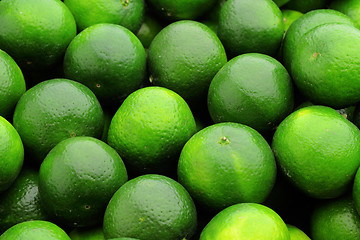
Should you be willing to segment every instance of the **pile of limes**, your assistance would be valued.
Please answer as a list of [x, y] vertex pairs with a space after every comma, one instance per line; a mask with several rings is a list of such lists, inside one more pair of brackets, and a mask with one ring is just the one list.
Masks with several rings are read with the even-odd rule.
[[31, 0], [0, 0], [0, 240], [274, 240], [360, 240], [360, 84], [360, 0]]

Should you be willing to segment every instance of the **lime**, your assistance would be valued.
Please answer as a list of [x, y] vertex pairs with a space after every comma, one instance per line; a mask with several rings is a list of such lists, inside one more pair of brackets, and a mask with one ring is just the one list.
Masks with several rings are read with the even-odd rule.
[[62, 141], [53, 148], [46, 157], [40, 167], [39, 180], [39, 188], [41, 199], [45, 209], [53, 219], [66, 225], [76, 227], [93, 226], [101, 223], [102, 217], [108, 202], [117, 189], [127, 181], [127, 173], [123, 162], [117, 152], [106, 144], [94, 138], [88, 137], [76, 137]]
[[214, 122], [238, 122], [249, 126], [259, 131], [268, 131], [272, 129], [288, 115], [292, 112], [294, 102], [294, 98], [291, 80], [287, 71], [280, 62], [269, 56], [256, 53], [251, 53], [238, 56], [229, 61], [216, 75], [211, 83], [208, 94], [208, 107], [210, 115]]
[[18, 133], [11, 123], [10, 123], [4, 118], [0, 116], [0, 177], [0, 192], [1, 192], [9, 188], [21, 171], [24, 159], [24, 149], [22, 141]]
[[196, 131], [195, 121], [191, 111], [187, 104], [179, 95], [172, 91], [161, 87], [147, 87], [138, 90], [128, 96], [117, 111], [110, 124], [108, 135], [108, 141], [109, 145], [115, 148], [123, 159], [126, 165], [140, 172], [160, 172], [166, 170], [177, 160], [182, 148], [186, 142]]
[[53, 79], [42, 82], [25, 92], [19, 101], [15, 109], [13, 120], [14, 126], [19, 133], [24, 143], [25, 149], [35, 162], [41, 163], [49, 151], [59, 142], [67, 138], [78, 136], [91, 136], [100, 137], [103, 129], [103, 112], [99, 102], [89, 88], [77, 82], [65, 79]]
[[345, 14], [351, 18], [352, 19], [353, 19], [357, 27], [360, 28], [360, 1], [358, 0], [335, 0], [331, 2], [330, 7], [331, 8], [341, 12]]
[[144, 15], [144, 0], [121, 0], [117, 1], [101, 0], [64, 0], [64, 2], [73, 14], [76, 21], [77, 27], [79, 31], [81, 31], [90, 26], [100, 23], [108, 23], [117, 24], [123, 26], [133, 32], [136, 33], [139, 29], [142, 23]]
[[10, 228], [4, 233], [0, 236], [0, 240], [71, 240], [64, 230], [52, 223], [47, 221], [37, 220], [32, 221], [28, 221], [17, 224]]
[[66, 52], [64, 60], [64, 69], [65, 77], [79, 82], [90, 88], [103, 104], [115, 104], [120, 102], [126, 98], [130, 93], [138, 89], [145, 78], [146, 70], [146, 53], [141, 43], [133, 33], [121, 26], [113, 24], [96, 24], [86, 29], [76, 36], [70, 44]]
[[295, 83], [302, 94], [306, 96], [313, 103], [339, 108], [347, 107], [360, 101], [360, 96], [358, 93], [360, 90], [360, 71], [357, 67], [360, 63], [360, 30], [348, 24], [335, 23], [321, 25], [307, 32], [301, 39], [293, 56], [291, 64], [291, 73]]
[[154, 85], [163, 86], [176, 92], [186, 100], [192, 102], [198, 102], [206, 98], [206, 94], [208, 90], [211, 81], [214, 76], [227, 61], [225, 50], [222, 44], [214, 32], [203, 24], [194, 21], [186, 20], [182, 20], [169, 25], [162, 30], [154, 39], [149, 48], [149, 68], [151, 75], [150, 80]]
[[76, 24], [73, 16], [69, 10], [61, 0], [2, 0], [0, 3], [0, 49], [4, 50], [12, 57], [22, 69], [43, 69], [54, 65], [61, 59], [69, 43], [76, 36]]
[[244, 202], [255, 202], [259, 203], [263, 202], [270, 192], [275, 182], [276, 172], [276, 166], [274, 157], [270, 147], [266, 141], [258, 132], [247, 126], [236, 123], [219, 123], [208, 127], [195, 134], [185, 145], [181, 153], [178, 165], [178, 175], [179, 181], [189, 192], [196, 201], [207, 208], [218, 209], [222, 209], [234, 204]]
[[303, 15], [303, 13], [294, 10], [290, 10], [286, 9], [284, 10], [282, 10], [282, 14], [284, 23], [284, 31], [287, 32], [287, 31], [294, 21], [295, 21]]
[[357, 212], [353, 201], [351, 196], [346, 196], [341, 198], [330, 200], [325, 202], [321, 202], [316, 208], [312, 214], [310, 222], [312, 240], [349, 240], [360, 239], [360, 217]]
[[160, 175], [151, 174], [140, 176], [129, 181], [122, 186], [114, 195], [111, 199], [105, 212], [104, 221], [104, 232], [106, 239], [121, 237], [129, 237], [150, 240], [158, 240], [189, 239], [195, 231], [197, 220], [197, 216], [194, 203], [189, 194], [182, 185], [171, 179]]
[[219, 37], [226, 49], [228, 54], [233, 57], [244, 53], [262, 53], [270, 55], [274, 55], [279, 48], [283, 37], [284, 27], [282, 18], [282, 14], [278, 6], [272, 0], [254, 0], [250, 1], [246, 0], [229, 0], [225, 2], [220, 11], [218, 30]]
[[311, 240], [303, 231], [296, 227], [292, 225], [288, 224], [285, 225], [287, 225], [290, 236], [290, 240]]
[[32, 169], [28, 168], [24, 168], [19, 175], [15, 181], [7, 191], [2, 193], [0, 197], [0, 233], [17, 224], [25, 221], [34, 220], [45, 220], [47, 216], [40, 202], [38, 187], [38, 172]]
[[0, 50], [0, 70], [2, 73], [0, 76], [0, 116], [9, 117], [12, 113], [17, 102], [22, 95], [26, 91], [26, 86], [24, 78], [21, 70], [13, 59], [4, 51]]
[[146, 14], [143, 22], [139, 30], [136, 35], [146, 49], [149, 48], [150, 45], [152, 41], [155, 37], [162, 29], [163, 28], [162, 23], [157, 20], [156, 18], [149, 14]]
[[277, 7], [281, 7], [290, 1], [291, 0], [272, 0], [279, 6]]
[[233, 205], [223, 210], [214, 217], [206, 226], [201, 233], [200, 240], [214, 240], [235, 239], [258, 240], [266, 240], [270, 239], [275, 240], [290, 240], [289, 233], [285, 224], [278, 214], [269, 208], [260, 204], [254, 203], [242, 203]]
[[356, 171], [360, 164], [360, 150], [358, 147], [360, 143], [360, 132], [357, 127], [333, 109], [323, 106], [310, 106], [298, 110], [289, 115], [278, 127], [273, 137], [272, 148], [278, 163], [282, 171], [289, 180], [297, 187], [306, 194], [315, 198], [334, 198], [339, 196], [345, 192], [353, 181]]

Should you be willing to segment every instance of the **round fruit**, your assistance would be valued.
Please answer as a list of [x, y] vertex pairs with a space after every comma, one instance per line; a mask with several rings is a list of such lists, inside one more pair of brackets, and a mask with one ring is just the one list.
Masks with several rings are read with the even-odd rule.
[[0, 50], [0, 70], [2, 74], [0, 76], [0, 116], [7, 117], [11, 115], [14, 108], [17, 102], [22, 95], [26, 91], [26, 86], [24, 78], [21, 70], [13, 59], [4, 51]]
[[186, 100], [194, 102], [198, 102], [201, 99], [206, 99], [206, 95], [211, 81], [214, 76], [227, 61], [225, 50], [222, 44], [214, 32], [203, 24], [193, 21], [185, 20], [173, 23], [164, 28], [155, 38], [151, 44], [149, 50], [149, 68], [151, 75], [150, 79], [154, 85], [163, 86], [176, 92]]
[[0, 233], [17, 224], [25, 221], [36, 220], [45, 220], [47, 216], [40, 202], [38, 187], [38, 174], [35, 170], [24, 168], [20, 174], [15, 181], [8, 190], [1, 195], [0, 200]]
[[303, 13], [293, 10], [289, 10], [285, 9], [287, 10], [282, 10], [283, 19], [284, 23], [284, 31], [287, 32], [287, 31], [292, 24], [294, 22], [303, 15]]
[[144, 48], [139, 40], [132, 32], [121, 26], [113, 24], [96, 24], [86, 29], [76, 36], [70, 44], [66, 52], [64, 60], [64, 69], [65, 77], [79, 82], [90, 88], [102, 103], [110, 104], [115, 104], [120, 102], [126, 98], [130, 93], [138, 89], [145, 78], [146, 70], [146, 54]]
[[290, 240], [311, 240], [305, 233], [298, 228], [292, 225], [288, 224], [287, 225], [290, 236]]
[[176, 20], [192, 19], [196, 19], [208, 10], [215, 4], [216, 0], [183, 0], [179, 1], [169, 0], [149, 0], [147, 1], [156, 12], [161, 16], [166, 19], [175, 21]]
[[138, 90], [128, 96], [118, 110], [112, 120], [109, 128], [108, 137], [108, 141], [109, 145], [115, 148], [123, 159], [127, 166], [131, 167], [140, 172], [159, 172], [167, 169], [178, 159], [178, 155], [186, 142], [196, 131], [195, 121], [191, 111], [187, 104], [179, 95], [172, 91], [161, 87], [147, 87]]
[[39, 180], [39, 188], [41, 199], [45, 209], [51, 217], [67, 225], [75, 227], [93, 226], [100, 223], [107, 204], [112, 196], [120, 186], [124, 184], [128, 179], [126, 170], [121, 158], [114, 149], [99, 140], [89, 137], [76, 137], [62, 141], [53, 148], [46, 157], [40, 167]]
[[8, 53], [19, 64], [22, 69], [40, 69], [51, 66], [58, 62], [62, 57], [69, 43], [76, 36], [76, 24], [73, 16], [69, 10], [61, 0], [2, 0], [0, 3], [0, 48]]
[[360, 239], [360, 217], [356, 210], [351, 196], [346, 196], [341, 198], [332, 200], [327, 202], [323, 202], [322, 204], [315, 209], [311, 217], [310, 224], [312, 239], [315, 240], [349, 240]]
[[195, 134], [185, 145], [181, 153], [178, 165], [178, 175], [179, 181], [189, 192], [194, 199], [202, 205], [208, 208], [221, 209], [237, 203], [246, 202], [255, 202], [259, 203], [263, 202], [270, 192], [275, 182], [276, 174], [276, 166], [274, 157], [271, 149], [267, 142], [258, 132], [247, 126], [236, 123], [220, 123], [208, 127]]
[[121, 237], [128, 237], [151, 240], [157, 240], [190, 239], [196, 229], [197, 217], [195, 206], [188, 192], [177, 182], [169, 178], [159, 175], [151, 174], [140, 176], [131, 180], [124, 184], [114, 195], [111, 199], [105, 212], [103, 228], [106, 239]]
[[64, 0], [64, 2], [70, 10], [74, 16], [77, 26], [78, 30], [81, 31], [90, 26], [100, 23], [110, 23], [117, 24], [123, 26], [131, 31], [135, 33], [138, 31], [142, 23], [144, 15], [144, 0], [121, 0], [117, 1], [101, 0]]
[[294, 100], [292, 85], [290, 77], [286, 69], [278, 61], [271, 57], [261, 54], [251, 53], [241, 55], [229, 61], [216, 75], [211, 83], [208, 94], [208, 107], [210, 115], [214, 122], [238, 122], [249, 126], [259, 131], [264, 131], [271, 130], [293, 110]]
[[272, 148], [278, 163], [282, 171], [293, 184], [309, 196], [317, 198], [334, 198], [339, 196], [347, 190], [354, 178], [356, 171], [360, 164], [360, 132], [357, 127], [333, 109], [323, 106], [310, 106], [298, 110], [289, 115], [278, 127], [273, 137]]
[[13, 121], [14, 126], [19, 133], [22, 139], [28, 154], [37, 162], [41, 163], [47, 154], [56, 144], [65, 139], [77, 136], [89, 136], [100, 137], [103, 129], [103, 112], [99, 102], [89, 88], [77, 82], [65, 79], [52, 79], [38, 84], [24, 93], [20, 99], [15, 109]]
[[282, 47], [283, 61], [286, 68], [290, 71], [291, 67], [291, 63], [294, 57], [294, 53], [300, 42], [300, 39], [309, 31], [314, 28], [323, 24], [330, 23], [341, 23], [348, 24], [354, 26], [354, 22], [350, 18], [343, 14], [337, 11], [329, 9], [321, 9], [319, 10], [315, 10], [307, 13], [302, 16], [295, 22], [291, 25], [286, 33], [285, 39], [284, 39]]
[[283, 37], [284, 27], [282, 18], [282, 14], [278, 6], [272, 0], [254, 0], [250, 1], [246, 0], [229, 0], [225, 2], [220, 11], [218, 30], [218, 34], [228, 53], [232, 56], [236, 56], [245, 53], [249, 53], [253, 52], [274, 55], [280, 46]]
[[285, 224], [278, 214], [266, 206], [254, 203], [241, 203], [229, 207], [223, 210], [214, 217], [206, 226], [203, 230], [200, 236], [200, 240], [214, 240], [235, 239], [258, 240], [265, 240], [269, 239], [276, 240], [290, 240], [289, 233]]
[[19, 174], [21, 170], [23, 164], [24, 158], [24, 149], [22, 141], [18, 133], [12, 125], [4, 118], [0, 116], [0, 192], [1, 192], [9, 188], [11, 184], [12, 184]]
[[50, 222], [38, 220], [33, 221], [29, 221], [20, 223], [10, 228], [4, 233], [0, 236], [0, 240], [11, 240], [9, 239], [18, 240], [71, 240], [67, 234], [61, 228], [54, 224]]
[[360, 1], [358, 0], [335, 0], [331, 2], [330, 7], [331, 8], [341, 12], [345, 14], [351, 18], [352, 19], [353, 19], [357, 27], [360, 28]]
[[163, 26], [162, 25], [157, 19], [150, 15], [145, 15], [144, 21], [141, 26], [139, 30], [136, 35], [146, 49], [149, 48], [150, 45], [152, 41], [158, 33], [162, 30]]
[[105, 240], [105, 239], [102, 227], [97, 227], [99, 228], [76, 228], [69, 233], [69, 238], [70, 236], [71, 240]]
[[348, 24], [331, 23], [321, 25], [307, 32], [301, 39], [293, 56], [291, 64], [291, 73], [295, 83], [302, 94], [308, 98], [312, 103], [330, 106], [336, 108], [343, 108], [357, 103], [360, 99], [359, 90], [360, 92], [360, 69], [357, 67], [360, 63], [360, 30]]

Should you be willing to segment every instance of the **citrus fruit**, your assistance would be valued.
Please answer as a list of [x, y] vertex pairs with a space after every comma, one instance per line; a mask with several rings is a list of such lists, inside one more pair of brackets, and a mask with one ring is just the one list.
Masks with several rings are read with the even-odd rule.
[[274, 2], [279, 6], [277, 7], [281, 7], [290, 1], [291, 0], [273, 0], [273, 2]]
[[69, 233], [69, 238], [70, 236], [71, 240], [105, 240], [104, 234], [101, 226], [96, 228], [76, 228]]
[[39, 175], [39, 189], [42, 202], [46, 211], [53, 219], [66, 225], [75, 227], [92, 226], [100, 223], [107, 204], [110, 199], [117, 189], [126, 182], [128, 178], [126, 170], [121, 158], [114, 149], [101, 141], [91, 137], [76, 137], [62, 141], [53, 148], [46, 157], [41, 165]]
[[103, 112], [100, 104], [95, 96], [89, 88], [77, 82], [65, 79], [52, 79], [40, 83], [25, 92], [18, 102], [14, 112], [13, 123], [16, 129], [21, 137], [28, 155], [36, 162], [40, 163], [45, 157], [48, 152], [59, 142], [67, 138], [78, 136], [89, 136], [100, 137], [103, 129]]
[[282, 48], [283, 60], [285, 66], [290, 72], [291, 68], [291, 63], [294, 57], [294, 53], [300, 42], [303, 36], [310, 30], [314, 28], [323, 24], [330, 23], [341, 23], [348, 24], [354, 26], [354, 22], [350, 18], [343, 14], [337, 11], [329, 9], [321, 9], [319, 10], [314, 10], [307, 13], [302, 16], [295, 22], [291, 25], [286, 33], [285, 38], [283, 42]]
[[147, 87], [138, 90], [128, 96], [115, 114], [110, 124], [108, 135], [108, 141], [109, 145], [115, 148], [123, 159], [127, 167], [131, 167], [140, 172], [160, 172], [167, 169], [177, 160], [182, 148], [186, 142], [196, 131], [196, 127], [194, 118], [190, 109], [186, 102], [176, 93], [168, 89], [160, 87]]
[[340, 0], [335, 0], [331, 2], [330, 7], [331, 8], [341, 12], [347, 15], [348, 16], [352, 19], [353, 19], [357, 27], [360, 28], [360, 1], [358, 0], [344, 0], [338, 1]]
[[283, 6], [284, 8], [294, 10], [299, 11], [303, 13], [309, 12], [309, 11], [317, 9], [321, 9], [326, 8], [327, 0], [292, 0], [287, 3], [287, 4]]
[[144, 20], [139, 30], [136, 35], [146, 49], [149, 48], [150, 45], [155, 36], [161, 31], [163, 27], [161, 22], [159, 22], [156, 18], [149, 14], [146, 14], [144, 18]]
[[145, 77], [146, 71], [146, 53], [141, 43], [133, 33], [121, 26], [113, 24], [96, 24], [86, 29], [76, 36], [70, 44], [66, 52], [64, 59], [64, 69], [65, 77], [79, 82], [89, 87], [103, 104], [115, 104], [123, 100], [132, 92], [138, 89]]
[[236, 123], [219, 123], [208, 127], [195, 134], [185, 145], [181, 153], [178, 165], [178, 177], [179, 181], [189, 192], [192, 197], [203, 206], [207, 208], [221, 209], [237, 203], [246, 202], [255, 202], [259, 203], [263, 202], [270, 192], [275, 182], [276, 174], [276, 163], [271, 149], [267, 142], [258, 132], [247, 126]]
[[4, 118], [0, 116], [0, 177], [0, 192], [1, 192], [9, 188], [21, 171], [24, 159], [24, 149], [22, 141], [18, 133], [11, 123], [10, 123]]
[[61, 59], [69, 43], [76, 34], [76, 24], [73, 16], [69, 10], [61, 0], [2, 0], [0, 3], [0, 48], [8, 53], [17, 63], [23, 69], [43, 69], [53, 65]]
[[353, 200], [354, 198], [354, 203], [358, 213], [360, 214], [360, 171], [358, 170], [355, 176], [352, 192]]
[[212, 240], [235, 239], [260, 240], [266, 240], [270, 239], [275, 240], [290, 240], [289, 233], [285, 224], [278, 214], [269, 208], [260, 204], [254, 203], [241, 203], [239, 204], [233, 205], [223, 210], [214, 217], [206, 226], [203, 230], [200, 236], [200, 240]]
[[273, 129], [284, 118], [291, 113], [294, 103], [294, 99], [292, 85], [290, 77], [287, 71], [280, 62], [269, 56], [256, 53], [250, 53], [238, 56], [229, 61], [215, 76], [210, 85], [208, 95], [208, 107], [210, 115], [214, 122], [238, 122], [249, 126], [259, 131], [267, 131]]
[[166, 27], [155, 37], [150, 46], [148, 54], [149, 70], [151, 75], [150, 80], [154, 85], [163, 86], [176, 92], [187, 101], [197, 102], [201, 99], [206, 99], [206, 94], [211, 81], [214, 76], [227, 61], [225, 50], [222, 44], [214, 32], [204, 25], [198, 22], [187, 20], [183, 20], [171, 24]]
[[303, 15], [303, 13], [294, 10], [290, 10], [287, 9], [283, 10], [282, 9], [282, 13], [284, 24], [284, 31], [286, 32], [294, 21], [295, 21]]
[[151, 240], [155, 240], [160, 239], [164, 240], [183, 239], [190, 239], [195, 230], [197, 222], [197, 216], [194, 203], [189, 194], [181, 184], [165, 176], [153, 174], [138, 176], [124, 184], [114, 195], [111, 199], [105, 212], [103, 227], [106, 239], [121, 237], [127, 237]]
[[305, 34], [299, 42], [291, 63], [291, 74], [296, 85], [302, 94], [315, 104], [327, 105], [336, 108], [341, 108], [350, 106], [360, 101], [360, 96], [358, 93], [360, 90], [360, 70], [356, 67], [360, 62], [360, 30], [348, 24], [331, 23], [321, 25], [311, 30]]
[[0, 233], [17, 224], [25, 221], [36, 220], [45, 220], [47, 216], [40, 202], [38, 187], [38, 172], [32, 169], [28, 168], [24, 168], [9, 189], [1, 194], [0, 199]]
[[228, 54], [233, 57], [245, 53], [251, 53], [253, 52], [271, 55], [275, 54], [280, 46], [283, 36], [284, 26], [282, 18], [282, 14], [278, 6], [272, 0], [255, 0], [251, 1], [243, 0], [229, 0], [225, 2], [220, 11], [218, 30], [219, 37], [226, 49]]
[[303, 231], [296, 227], [292, 225], [288, 224], [286, 224], [290, 235], [290, 240], [311, 240]]
[[26, 89], [26, 84], [21, 70], [13, 59], [4, 51], [0, 50], [0, 70], [2, 74], [0, 76], [0, 116], [7, 117], [11, 115], [14, 108], [17, 102]]
[[313, 213], [310, 220], [311, 234], [313, 240], [349, 240], [360, 239], [360, 217], [356, 210], [351, 196], [346, 196], [341, 198], [335, 199], [319, 204]]
[[356, 171], [360, 164], [360, 150], [358, 147], [360, 143], [360, 132], [357, 127], [333, 109], [323, 106], [310, 106], [298, 110], [289, 115], [278, 127], [273, 137], [272, 146], [278, 165], [287, 178], [297, 187], [309, 196], [316, 198], [334, 198], [339, 196], [345, 192], [353, 181]]
[[171, 20], [173, 21], [177, 20], [192, 19], [196, 19], [208, 10], [215, 4], [216, 0], [183, 0], [179, 1], [167, 0], [148, 0], [147, 3], [152, 7], [153, 11], [165, 19]]
[[136, 33], [139, 29], [142, 23], [144, 15], [144, 0], [121, 0], [117, 1], [107, 0], [64, 0], [64, 2], [70, 10], [74, 16], [76, 23], [78, 31], [82, 31], [86, 28], [99, 23], [108, 23], [117, 24], [123, 26], [133, 32]]
[[0, 236], [0, 240], [11, 240], [9, 239], [18, 240], [71, 240], [64, 230], [52, 223], [47, 221], [37, 220], [32, 221], [28, 221], [17, 224], [10, 228], [4, 233]]

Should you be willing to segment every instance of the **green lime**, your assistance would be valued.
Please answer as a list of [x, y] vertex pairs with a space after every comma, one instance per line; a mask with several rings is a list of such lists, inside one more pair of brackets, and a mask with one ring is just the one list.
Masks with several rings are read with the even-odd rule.
[[283, 6], [284, 8], [298, 11], [304, 13], [311, 11], [311, 10], [320, 9], [326, 8], [326, 5], [328, 0], [291, 0], [290, 2]]
[[360, 1], [358, 0], [335, 0], [331, 2], [330, 7], [331, 8], [341, 12], [345, 14], [351, 18], [352, 19], [353, 19], [357, 27], [360, 28]]
[[292, 24], [294, 22], [304, 14], [302, 13], [294, 10], [290, 10], [286, 9], [284, 10], [282, 10], [282, 14], [284, 23], [284, 31], [287, 32], [287, 31]]
[[298, 110], [289, 115], [278, 127], [274, 135], [272, 143], [272, 147], [279, 166], [282, 171], [291, 182], [303, 192], [309, 196], [316, 198], [334, 198], [339, 196], [345, 192], [353, 181], [356, 171], [360, 165], [360, 133], [359, 129], [353, 124], [333, 109], [323, 106], [310, 106]]
[[76, 137], [62, 141], [53, 148], [46, 157], [40, 167], [39, 180], [39, 188], [41, 199], [45, 209], [53, 219], [66, 225], [76, 227], [93, 226], [101, 223], [104, 211], [108, 202], [117, 189], [126, 182], [128, 178], [126, 170], [121, 158], [114, 149], [101, 141], [91, 137]]
[[274, 186], [276, 175], [276, 165], [274, 156], [270, 147], [266, 141], [258, 132], [247, 126], [236, 123], [219, 123], [208, 127], [195, 134], [185, 145], [181, 153], [178, 165], [178, 175], [179, 181], [189, 192], [196, 201], [207, 208], [218, 209], [222, 209], [234, 204], [244, 202], [255, 202], [260, 203], [264, 201]]
[[229, 55], [233, 57], [245, 53], [263, 53], [269, 55], [274, 55], [279, 49], [283, 37], [284, 27], [282, 18], [282, 14], [278, 6], [272, 0], [254, 0], [250, 1], [246, 0], [227, 0], [221, 8], [218, 27], [218, 34], [220, 39], [224, 45]]
[[176, 92], [186, 100], [192, 102], [197, 102], [206, 99], [206, 95], [211, 81], [214, 76], [227, 61], [227, 57], [223, 46], [216, 34], [210, 29], [203, 24], [194, 21], [186, 20], [182, 20], [171, 24], [164, 28], [154, 39], [149, 48], [149, 69], [151, 74], [150, 81], [155, 85], [163, 86]]
[[45, 220], [47, 216], [40, 202], [38, 187], [38, 172], [32, 169], [28, 168], [24, 168], [19, 175], [15, 181], [7, 191], [2, 193], [0, 197], [0, 234], [6, 230], [14, 225], [25, 221], [34, 220]]
[[154, 12], [155, 12], [159, 15], [165, 19], [172, 20], [172, 21], [188, 19], [196, 19], [208, 10], [215, 4], [216, 0], [183, 0], [179, 1], [169, 0], [147, 0]]
[[132, 92], [138, 89], [145, 78], [146, 70], [146, 54], [144, 48], [138, 38], [132, 32], [121, 26], [113, 24], [96, 24], [86, 29], [76, 36], [70, 44], [66, 52], [64, 60], [64, 69], [65, 77], [79, 82], [90, 88], [103, 104], [115, 104], [122, 101]]
[[139, 30], [136, 35], [146, 49], [149, 48], [150, 45], [152, 41], [158, 33], [162, 30], [163, 26], [164, 25], [160, 22], [154, 17], [152, 15], [146, 14], [143, 22]]
[[268, 207], [255, 203], [242, 203], [233, 205], [223, 210], [214, 217], [206, 226], [201, 233], [200, 240], [214, 240], [235, 239], [258, 240], [272, 239], [273, 240], [290, 240], [289, 233], [285, 224], [278, 214]]
[[0, 3], [0, 48], [8, 53], [17, 63], [23, 69], [43, 69], [51, 66], [58, 62], [62, 57], [69, 43], [76, 36], [76, 24], [73, 16], [69, 10], [61, 0], [2, 0]]
[[98, 227], [96, 228], [76, 228], [69, 233], [69, 238], [70, 236], [71, 240], [105, 240], [105, 239], [102, 227]]
[[32, 221], [28, 221], [17, 224], [10, 228], [4, 233], [0, 236], [0, 240], [71, 240], [64, 230], [52, 223], [47, 221], [37, 220]]
[[12, 113], [17, 102], [26, 90], [26, 84], [21, 70], [13, 59], [4, 51], [0, 50], [0, 70], [2, 74], [0, 76], [0, 116], [9, 117]]
[[353, 201], [350, 195], [344, 197], [335, 199], [323, 202], [316, 207], [312, 214], [310, 221], [310, 226], [312, 238], [314, 240], [351, 240], [360, 239], [360, 217], [357, 212]]
[[287, 71], [280, 62], [269, 56], [256, 53], [250, 53], [238, 56], [229, 61], [216, 75], [211, 83], [208, 94], [208, 107], [210, 115], [214, 122], [238, 122], [249, 126], [259, 131], [267, 131], [272, 129], [293, 111], [294, 98], [291, 80]]
[[296, 227], [292, 225], [288, 224], [285, 225], [287, 225], [290, 236], [290, 240], [311, 240], [303, 231]]
[[324, 24], [312, 29], [305, 34], [298, 43], [296, 51], [294, 52], [291, 64], [291, 74], [296, 85], [301, 93], [314, 103], [339, 108], [347, 107], [355, 104], [360, 101], [360, 96], [358, 93], [360, 90], [360, 69], [356, 67], [360, 64], [360, 30], [350, 25], [341, 23], [332, 23], [328, 24]]
[[24, 159], [24, 149], [22, 141], [18, 133], [11, 123], [10, 123], [4, 118], [0, 116], [0, 177], [0, 192], [1, 192], [9, 188], [10, 186], [15, 180], [19, 174], [22, 168]]
[[187, 141], [196, 131], [195, 121], [191, 111], [187, 104], [179, 95], [172, 91], [161, 87], [147, 87], [138, 90], [128, 96], [117, 111], [110, 124], [108, 135], [108, 141], [109, 145], [115, 148], [123, 159], [126, 165], [140, 172], [160, 172], [167, 169], [174, 164], [177, 160], [182, 148]]
[[73, 14], [76, 21], [77, 27], [79, 31], [81, 31], [90, 26], [100, 23], [108, 23], [117, 24], [123, 26], [133, 32], [136, 33], [139, 29], [142, 23], [144, 15], [144, 0], [121, 0], [117, 1], [101, 0], [64, 0], [64, 2]]
[[151, 240], [157, 240], [190, 239], [196, 228], [197, 220], [197, 216], [194, 203], [189, 194], [181, 184], [167, 177], [153, 174], [139, 176], [129, 181], [122, 186], [114, 195], [111, 199], [105, 212], [103, 228], [106, 239], [121, 237], [127, 237]]
[[291, 25], [286, 33], [285, 38], [283, 42], [282, 48], [283, 60], [285, 66], [290, 72], [291, 68], [291, 63], [293, 60], [295, 51], [300, 43], [300, 39], [310, 30], [314, 28], [323, 24], [330, 23], [341, 23], [348, 24], [354, 26], [354, 22], [350, 18], [343, 14], [337, 11], [329, 9], [321, 9], [319, 10], [315, 10], [307, 13], [302, 16], [295, 22]]
[[65, 79], [54, 79], [42, 82], [30, 89], [21, 97], [15, 109], [13, 121], [14, 126], [19, 133], [21, 137], [27, 152], [36, 162], [41, 163], [47, 154], [56, 144], [65, 139], [77, 136], [89, 136], [100, 137], [103, 129], [103, 112], [100, 104], [95, 96], [89, 88], [77, 82]]

